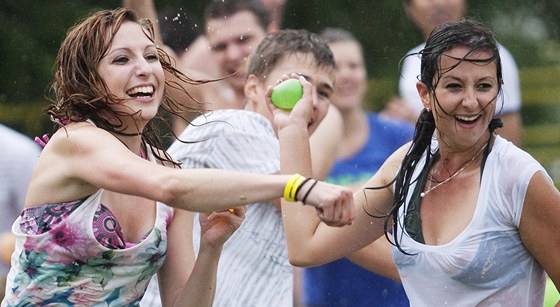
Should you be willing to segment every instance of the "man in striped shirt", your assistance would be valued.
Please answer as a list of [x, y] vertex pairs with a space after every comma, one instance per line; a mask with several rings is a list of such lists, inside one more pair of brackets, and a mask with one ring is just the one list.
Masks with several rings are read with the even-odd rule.
[[[304, 76], [313, 86], [314, 121], [309, 125], [309, 134], [313, 133], [327, 113], [330, 103], [329, 98], [333, 91], [335, 63], [332, 53], [327, 44], [316, 35], [304, 30], [282, 30], [268, 35], [258, 46], [249, 64], [247, 81], [245, 87], [245, 106], [243, 110], [233, 109], [215, 110], [196, 119], [179, 137], [183, 141], [196, 143], [175, 142], [169, 149], [174, 158], [182, 162], [184, 168], [217, 168], [267, 174], [277, 173], [280, 169], [279, 142], [274, 128], [272, 115], [265, 101], [265, 90], [287, 76]], [[293, 306], [293, 267], [289, 264], [279, 200], [265, 205], [248, 205], [245, 222], [224, 245], [218, 269], [217, 288], [214, 306]], [[196, 217], [193, 235], [196, 252], [200, 234], [200, 229]], [[324, 174], [329, 170], [316, 170]], [[146, 295], [152, 295], [149, 289]]]

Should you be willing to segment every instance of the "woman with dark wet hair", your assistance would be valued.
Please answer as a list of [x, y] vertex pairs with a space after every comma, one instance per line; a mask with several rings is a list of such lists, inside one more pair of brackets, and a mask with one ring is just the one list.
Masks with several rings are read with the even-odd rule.
[[[412, 306], [542, 306], [547, 273], [558, 289], [560, 279], [560, 194], [543, 167], [532, 156], [492, 132], [501, 123], [493, 114], [500, 101], [502, 85], [501, 66], [497, 43], [490, 29], [470, 19], [444, 24], [432, 32], [422, 52], [421, 80], [416, 85], [424, 107], [417, 123], [413, 140], [395, 152], [354, 197], [356, 215], [350, 226], [341, 228], [326, 227], [310, 214], [296, 207], [282, 206], [291, 262], [298, 266], [311, 266], [333, 261], [365, 246], [392, 230], [393, 256], [408, 297]], [[283, 172], [310, 167], [302, 160], [299, 164], [283, 164]], [[350, 219], [346, 212], [338, 212], [341, 223]], [[375, 261], [375, 249], [370, 248], [371, 261]]]

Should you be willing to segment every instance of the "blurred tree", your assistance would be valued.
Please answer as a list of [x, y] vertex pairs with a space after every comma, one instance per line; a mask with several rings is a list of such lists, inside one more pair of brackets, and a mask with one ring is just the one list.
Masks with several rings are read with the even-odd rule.
[[[25, 125], [22, 130], [31, 135], [42, 133], [44, 125], [27, 126], [24, 122], [47, 121], [36, 106], [46, 104], [43, 96], [46, 88], [51, 79], [54, 60], [59, 45], [69, 27], [93, 10], [104, 8], [113, 8], [121, 4], [119, 0], [61, 0], [53, 1], [1, 0], [0, 5], [0, 81], [0, 121], [13, 120], [12, 125]], [[287, 0], [283, 26], [291, 28], [305, 28], [315, 32], [329, 26], [343, 27], [353, 32], [364, 44], [369, 76], [379, 81], [374, 83], [384, 88], [379, 92], [389, 95], [392, 91], [396, 92], [396, 82], [399, 62], [405, 52], [422, 40], [421, 35], [405, 15], [401, 0], [309, 0], [303, 1]], [[560, 0], [490, 0], [482, 1], [470, 0], [467, 14], [488, 23], [495, 31], [499, 39], [513, 54], [521, 68], [531, 66], [558, 65], [560, 60], [558, 56], [560, 29]], [[209, 1], [155, 0], [157, 9], [174, 7], [201, 16], [204, 8]], [[24, 104], [34, 108], [32, 112], [10, 112], [10, 108]], [[16, 114], [24, 114], [33, 118], [22, 121]], [[384, 96], [376, 98], [383, 100]]]
[[374, 78], [385, 77], [397, 77], [399, 61], [406, 51], [419, 43], [422, 39], [421, 35], [411, 22], [409, 22], [404, 12], [401, 0], [374, 1], [368, 0], [347, 0], [331, 1], [311, 0], [309, 1], [288, 1], [285, 13], [284, 27], [303, 28], [316, 32], [320, 31], [326, 27], [341, 27], [353, 32], [363, 44], [368, 67], [369, 76]]

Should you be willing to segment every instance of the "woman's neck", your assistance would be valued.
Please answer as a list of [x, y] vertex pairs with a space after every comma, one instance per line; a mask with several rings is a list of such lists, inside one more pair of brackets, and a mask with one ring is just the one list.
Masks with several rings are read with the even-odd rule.
[[439, 158], [437, 164], [441, 164], [442, 167], [449, 170], [457, 169], [463, 166], [467, 161], [474, 160], [469, 163], [473, 166], [479, 166], [481, 161], [482, 151], [487, 150], [487, 147], [491, 146], [491, 135], [489, 134], [483, 137], [477, 142], [467, 148], [462, 149], [458, 149], [444, 141], [439, 140]]
[[139, 156], [145, 158], [146, 156], [146, 149], [143, 143], [141, 134], [133, 135], [124, 135], [116, 133], [112, 134], [123, 143], [130, 151]]

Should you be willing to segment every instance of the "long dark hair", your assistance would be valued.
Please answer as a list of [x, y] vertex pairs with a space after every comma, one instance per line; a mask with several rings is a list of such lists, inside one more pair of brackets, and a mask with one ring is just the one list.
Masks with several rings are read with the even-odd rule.
[[[463, 61], [474, 62], [484, 64], [495, 62], [497, 68], [496, 72], [499, 90], [497, 95], [491, 102], [501, 96], [502, 78], [502, 69], [499, 54], [498, 44], [489, 28], [474, 20], [464, 19], [460, 21], [445, 23], [434, 30], [427, 39], [425, 48], [417, 54], [406, 56], [416, 56], [421, 55], [421, 70], [420, 81], [424, 83], [437, 103], [439, 104], [435, 91], [442, 75], [446, 72], [453, 69]], [[402, 252], [406, 253], [400, 246], [400, 236], [397, 232], [402, 223], [399, 218], [399, 209], [404, 205], [409, 194], [409, 188], [418, 178], [413, 178], [413, 174], [424, 153], [428, 156], [426, 163], [431, 160], [432, 152], [431, 146], [432, 138], [436, 128], [434, 117], [431, 110], [423, 109], [417, 121], [415, 131], [411, 145], [403, 160], [399, 171], [395, 179], [389, 184], [394, 184], [393, 204], [389, 212], [384, 215], [386, 219], [385, 226], [385, 234], [387, 238], [390, 231], [389, 222], [392, 221], [393, 227], [393, 238], [392, 243]], [[443, 53], [455, 47], [465, 47], [470, 51], [454, 66], [443, 69], [440, 64], [440, 60]], [[471, 53], [482, 50], [489, 53], [490, 57], [480, 60], [475, 60], [468, 58]], [[491, 132], [498, 126], [494, 120], [490, 124], [489, 128]], [[384, 187], [373, 187], [367, 189], [379, 189]]]

